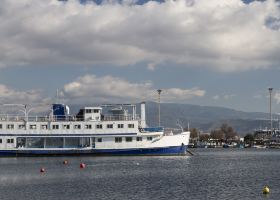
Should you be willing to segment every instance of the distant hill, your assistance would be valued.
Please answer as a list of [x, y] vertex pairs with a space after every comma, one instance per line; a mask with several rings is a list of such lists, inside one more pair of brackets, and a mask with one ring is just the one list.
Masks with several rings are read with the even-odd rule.
[[[220, 107], [206, 106], [202, 106], [187, 104], [165, 103], [161, 103], [161, 125], [165, 127], [174, 128], [178, 128], [177, 123], [178, 120], [183, 127], [187, 127], [189, 121], [190, 127], [198, 128], [204, 132], [209, 132], [214, 129], [220, 127], [222, 123], [226, 123], [233, 127], [238, 133], [238, 134], [243, 135], [247, 133], [252, 132], [256, 129], [261, 128], [269, 127], [269, 121], [267, 120], [269, 115], [267, 113], [255, 112], [245, 112], [227, 108]], [[154, 102], [146, 102], [146, 116], [147, 122], [149, 126], [158, 126], [158, 104]], [[84, 105], [71, 105], [71, 113], [77, 113], [79, 109]], [[137, 105], [137, 112], [140, 113], [140, 105]]]
[[[183, 127], [187, 127], [188, 121], [191, 127], [198, 128], [205, 132], [209, 132], [214, 129], [220, 127], [222, 123], [226, 123], [233, 127], [241, 136], [249, 132], [253, 132], [255, 129], [269, 127], [269, 121], [264, 120], [268, 118], [268, 114], [259, 112], [247, 112], [239, 111], [232, 109], [220, 107], [206, 106], [202, 106], [186, 104], [165, 103], [161, 103], [161, 124], [166, 127], [176, 127], [176, 125], [178, 120]], [[146, 105], [147, 120], [150, 126], [154, 126], [158, 124], [158, 104], [154, 102], [147, 102]]]

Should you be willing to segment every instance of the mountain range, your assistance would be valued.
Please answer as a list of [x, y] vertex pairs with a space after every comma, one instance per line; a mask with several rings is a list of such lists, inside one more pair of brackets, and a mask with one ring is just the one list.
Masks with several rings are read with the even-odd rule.
[[[237, 133], [242, 136], [248, 133], [253, 133], [257, 129], [263, 128], [270, 127], [269, 114], [260, 112], [245, 112], [227, 108], [222, 107], [204, 106], [195, 105], [187, 104], [165, 103], [161, 103], [160, 107], [161, 113], [161, 124], [165, 127], [178, 127], [178, 122], [183, 127], [188, 127], [188, 123], [190, 128], [197, 128], [203, 132], [209, 132], [220, 127], [223, 123], [227, 123], [228, 125], [232, 126]], [[146, 102], [146, 111], [147, 121], [150, 126], [154, 126], [158, 125], [158, 104], [154, 102]], [[277, 121], [273, 121], [273, 127], [278, 127]]]

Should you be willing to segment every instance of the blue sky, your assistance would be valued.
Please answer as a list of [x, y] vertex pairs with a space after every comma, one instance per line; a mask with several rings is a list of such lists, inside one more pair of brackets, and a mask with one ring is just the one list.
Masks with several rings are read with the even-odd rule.
[[221, 106], [246, 111], [257, 111], [268, 112], [268, 87], [274, 87], [273, 100], [273, 109], [276, 114], [280, 112], [279, 68], [280, 64], [280, 11], [278, 3], [272, 0], [260, 2], [253, 1], [249, 3], [236, 0], [225, 1], [221, 0], [184, 0], [160, 2], [143, 2], [139, 3], [129, 0], [118, 3], [114, 1], [104, 1], [100, 4], [90, 3], [82, 4], [76, 0], [70, 0], [66, 2], [35, 0], [18, 1], [14, 0], [4, 0], [0, 9], [0, 53], [0, 102], [5, 103], [51, 103], [54, 99], [56, 88], [60, 89], [60, 94], [67, 103], [132, 102], [138, 102], [144, 100], [156, 100], [156, 89], [163, 88], [162, 101], [212, 106]]

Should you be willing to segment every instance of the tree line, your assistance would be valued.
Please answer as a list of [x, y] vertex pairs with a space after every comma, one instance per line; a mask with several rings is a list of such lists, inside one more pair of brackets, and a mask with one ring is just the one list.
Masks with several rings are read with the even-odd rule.
[[191, 128], [190, 131], [190, 138], [194, 140], [195, 139], [200, 140], [198, 141], [206, 142], [210, 139], [212, 139], [222, 141], [234, 140], [238, 138], [238, 134], [236, 132], [232, 127], [227, 124], [222, 124], [220, 128], [212, 130], [210, 133], [210, 135], [208, 134], [200, 134], [198, 129], [196, 128]]

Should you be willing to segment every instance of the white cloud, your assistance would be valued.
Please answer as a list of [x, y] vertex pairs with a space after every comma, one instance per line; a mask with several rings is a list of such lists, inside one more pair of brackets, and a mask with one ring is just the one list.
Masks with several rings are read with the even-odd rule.
[[220, 98], [220, 96], [218, 95], [216, 95], [212, 97], [214, 100], [219, 100]]
[[21, 104], [26, 104], [38, 102], [43, 102], [42, 93], [40, 90], [35, 90], [19, 91], [2, 84], [0, 84], [0, 100], [1, 104], [8, 104], [12, 103]]
[[237, 95], [231, 94], [227, 94], [222, 97], [226, 100], [228, 100], [236, 96]]
[[280, 91], [276, 91], [273, 97], [276, 101], [278, 105], [280, 102]]
[[64, 65], [92, 66], [96, 64], [129, 65], [141, 62], [146, 62], [149, 69], [154, 70], [157, 65], [164, 62], [179, 64], [188, 67], [204, 67], [222, 71], [230, 71], [277, 67], [280, 63], [280, 37], [279, 30], [280, 12], [276, 2], [270, 0], [263, 2], [254, 2], [246, 5], [240, 0], [216, 0], [212, 1], [206, 0], [171, 0], [161, 3], [151, 1], [142, 5], [135, 5], [129, 0], [122, 4], [108, 1], [100, 5], [89, 3], [83, 5], [77, 0], [71, 0], [64, 2], [53, 0], [2, 0], [0, 10], [0, 67], [39, 65], [57, 66]]
[[[102, 103], [106, 102], [111, 103], [138, 102], [144, 100], [151, 100], [155, 101], [157, 97], [157, 89], [154, 87], [152, 82], [148, 81], [141, 83], [132, 83], [124, 79], [110, 76], [98, 77], [94, 75], [87, 75], [77, 78], [76, 80], [70, 83], [66, 84], [63, 88], [63, 93], [65, 98], [73, 102], [97, 102]], [[197, 88], [188, 89], [174, 88], [168, 88], [166, 89], [162, 89], [162, 95], [161, 100], [164, 102], [183, 102], [191, 98], [196, 97], [201, 97], [205, 95], [205, 91]]]
[[257, 94], [252, 97], [255, 99], [260, 99], [264, 97], [260, 94]]
[[212, 97], [212, 99], [217, 101], [218, 100], [228, 100], [236, 96], [235, 94], [226, 94], [224, 95], [216, 95]]
[[2, 84], [0, 84], [0, 114], [8, 113], [13, 114], [17, 113], [18, 114], [24, 114], [19, 110], [23, 110], [23, 105], [27, 105], [27, 111], [29, 111], [31, 115], [35, 113], [46, 112], [50, 111], [50, 105], [53, 101], [49, 98], [44, 97], [43, 92], [44, 91], [38, 90], [31, 90], [21, 91], [7, 86]]

